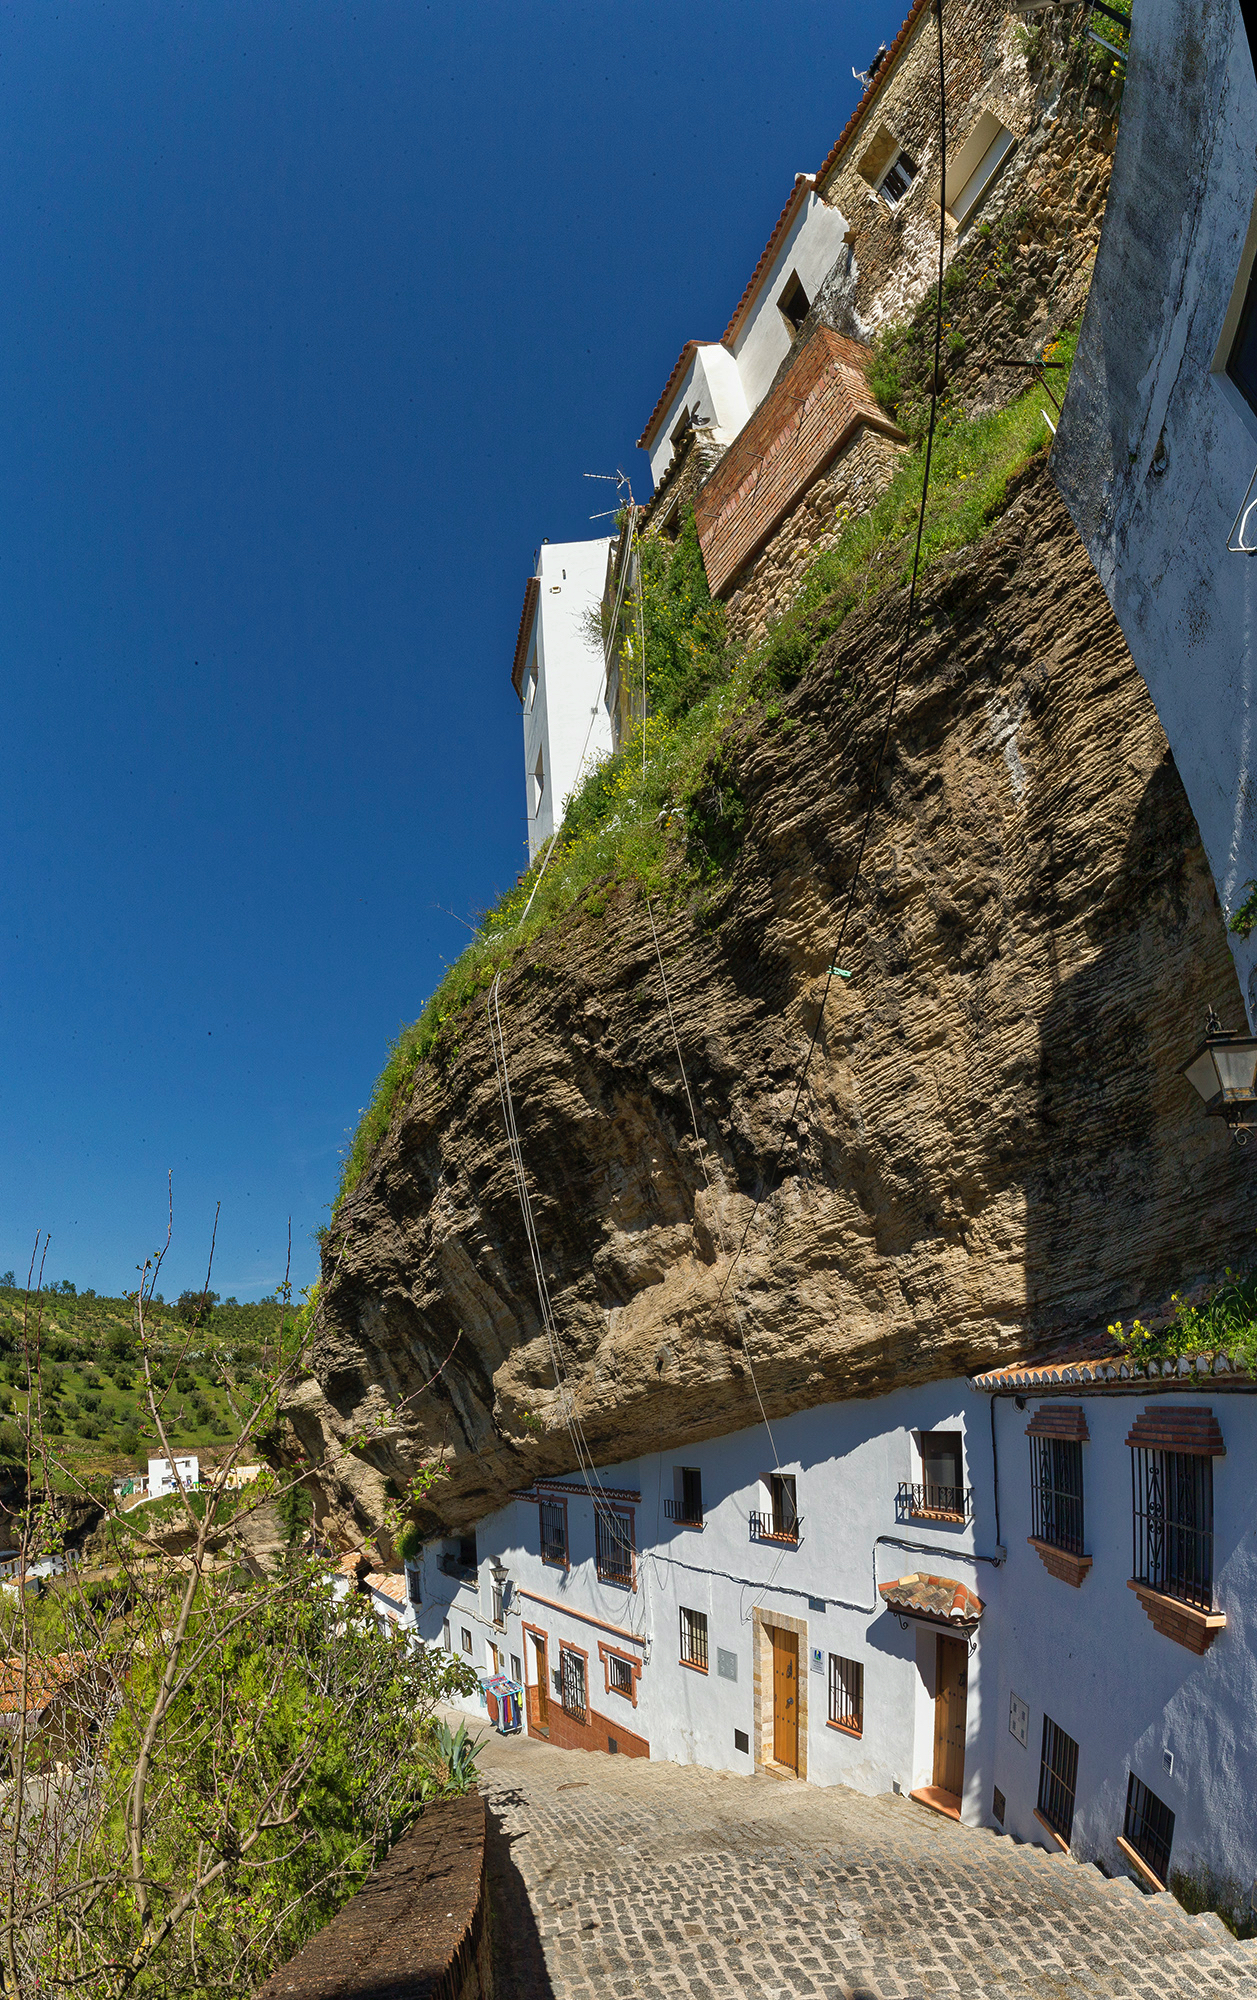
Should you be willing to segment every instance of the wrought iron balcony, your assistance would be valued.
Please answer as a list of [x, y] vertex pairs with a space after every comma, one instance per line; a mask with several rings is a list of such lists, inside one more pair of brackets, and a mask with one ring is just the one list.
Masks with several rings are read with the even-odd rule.
[[969, 1487], [936, 1485], [931, 1483], [918, 1483], [900, 1482], [898, 1493], [898, 1512], [900, 1518], [917, 1519], [965, 1524], [973, 1518], [973, 1489]]
[[457, 1581], [475, 1584], [478, 1579], [478, 1570], [477, 1566], [464, 1563], [453, 1554], [447, 1552], [440, 1555], [439, 1568], [442, 1574]]
[[776, 1516], [771, 1513], [751, 1512], [749, 1518], [751, 1540], [771, 1541], [789, 1546], [796, 1546], [801, 1539], [802, 1517], [792, 1516]]
[[705, 1524], [701, 1509], [696, 1509], [682, 1501], [665, 1498], [664, 1505], [666, 1518], [676, 1524], [694, 1527], [701, 1527]]

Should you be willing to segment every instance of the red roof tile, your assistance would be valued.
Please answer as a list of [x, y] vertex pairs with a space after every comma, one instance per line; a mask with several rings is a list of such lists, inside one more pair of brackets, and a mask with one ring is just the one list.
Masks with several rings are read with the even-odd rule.
[[1220, 1379], [1251, 1384], [1253, 1372], [1240, 1360], [1221, 1350], [1209, 1350], [1161, 1361], [1140, 1356], [1137, 1351], [1120, 1345], [1107, 1336], [1096, 1336], [1058, 1353], [1052, 1360], [1018, 1362], [973, 1375], [970, 1380], [974, 1389], [990, 1393], [1028, 1392], [1095, 1387], [1100, 1389], [1133, 1381], [1173, 1380], [1184, 1385], [1193, 1377], [1202, 1378], [1213, 1385]]
[[365, 1579], [366, 1587], [373, 1592], [388, 1599], [399, 1606], [404, 1606], [408, 1596], [405, 1574], [385, 1572], [369, 1572]]
[[984, 1608], [982, 1600], [970, 1589], [958, 1580], [921, 1573], [913, 1573], [878, 1587], [889, 1609], [903, 1615], [964, 1630], [972, 1629], [981, 1618]]
[[539, 596], [539, 578], [534, 575], [527, 581], [512, 667], [512, 683], [521, 701], [523, 700], [522, 675], [527, 652], [527, 641], [531, 629], [532, 615]]

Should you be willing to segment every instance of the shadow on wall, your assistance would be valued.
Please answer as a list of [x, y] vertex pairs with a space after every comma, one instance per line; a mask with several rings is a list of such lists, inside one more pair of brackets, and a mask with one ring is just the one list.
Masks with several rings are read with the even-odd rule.
[[[1157, 1306], [1176, 1288], [1251, 1255], [1257, 1210], [1257, 1168], [1229, 1140], [1221, 1121], [1204, 1116], [1195, 1093], [1179, 1072], [1199, 1041], [1209, 1003], [1229, 1026], [1243, 1027], [1244, 1007], [1214, 885], [1180, 776], [1168, 751], [1145, 787], [1118, 869], [1085, 926], [1095, 955], [1059, 987], [1040, 1024], [1038, 1106], [1045, 1143], [1026, 1187], [1026, 1307], [1038, 1336], [1092, 1333], [1098, 1310], [1109, 1319]], [[1044, 891], [1063, 904], [1086, 891], [1087, 855], [1072, 852], [1055, 857]]]

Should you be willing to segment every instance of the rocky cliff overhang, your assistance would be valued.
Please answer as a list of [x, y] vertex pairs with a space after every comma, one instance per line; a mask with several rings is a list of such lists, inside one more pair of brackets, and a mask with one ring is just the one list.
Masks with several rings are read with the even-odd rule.
[[[722, 779], [745, 805], [744, 838], [727, 877], [655, 903], [663, 959], [700, 1136], [695, 1140], [644, 899], [631, 881], [611, 887], [530, 943], [503, 977], [502, 1018], [519, 1130], [570, 1393], [591, 1452], [604, 1465], [747, 1426], [779, 1412], [1030, 1357], [1237, 1258], [1251, 1240], [1251, 1195], [1241, 1161], [1178, 1074], [1209, 1001], [1234, 1018], [1240, 1002], [1215, 891], [1191, 813], [1148, 695], [1049, 476], [1038, 471], [984, 540], [928, 575], [842, 964], [820, 1012], [836, 917], [850, 879], [906, 605], [895, 593], [848, 617], [804, 682], [728, 740]], [[425, 1502], [424, 1528], [467, 1526], [533, 1480], [577, 1463], [538, 1307], [483, 1012], [471, 1008], [421, 1074], [328, 1236], [314, 1372], [286, 1406], [333, 1525], [347, 1536], [379, 1531], [389, 1495], [440, 1458], [449, 1470]], [[819, 1032], [796, 1136], [756, 1213], [813, 1029]]]

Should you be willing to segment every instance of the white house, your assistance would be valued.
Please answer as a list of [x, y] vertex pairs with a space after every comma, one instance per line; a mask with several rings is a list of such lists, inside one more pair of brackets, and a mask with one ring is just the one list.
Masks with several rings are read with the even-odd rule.
[[1257, 1875], [1257, 1762], [1250, 1691], [1257, 1682], [1257, 1497], [1250, 1471], [1257, 1451], [1257, 1407], [1249, 1379], [1210, 1357], [1181, 1373], [1095, 1358], [1095, 1346], [1050, 1368], [1008, 1369], [821, 1407], [674, 1452], [598, 1469], [597, 1477], [541, 1480], [458, 1542], [428, 1545], [409, 1611], [420, 1638], [524, 1684], [528, 1732], [554, 1743], [912, 1795], [925, 1807], [1131, 1873], [1148, 1886], [1203, 1869], [1245, 1886]]
[[175, 1458], [174, 1465], [178, 1473], [178, 1481], [169, 1461], [162, 1458], [148, 1459], [147, 1489], [149, 1498], [157, 1498], [178, 1491], [180, 1481], [185, 1490], [195, 1490], [199, 1485], [199, 1457], [194, 1455]]
[[604, 588], [609, 538], [577, 543], [541, 544], [535, 573], [526, 587], [512, 670], [512, 682], [522, 705], [529, 856], [530, 862], [562, 821], [565, 804], [589, 768], [612, 749], [610, 723], [603, 701], [604, 659], [596, 634], [596, 621]]
[[721, 448], [731, 443], [768, 392], [826, 276], [846, 249], [849, 225], [841, 214], [815, 193], [816, 176], [801, 173], [725, 331], [718, 342], [686, 341], [638, 443], [648, 454], [656, 488], [690, 426]]

